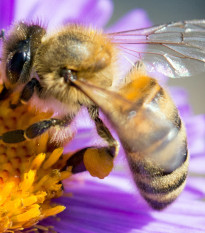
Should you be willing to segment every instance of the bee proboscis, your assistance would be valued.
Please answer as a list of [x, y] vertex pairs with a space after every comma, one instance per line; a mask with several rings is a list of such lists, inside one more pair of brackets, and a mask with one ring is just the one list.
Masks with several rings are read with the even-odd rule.
[[[80, 25], [69, 25], [52, 35], [47, 35], [44, 28], [38, 25], [28, 24], [21, 22], [15, 25], [4, 40], [1, 65], [4, 87], [0, 95], [2, 101], [11, 93], [17, 90], [21, 92], [19, 99], [11, 108], [17, 108], [22, 104], [32, 104], [39, 108], [46, 107], [58, 113], [58, 117], [44, 120], [31, 125], [25, 129], [20, 129], [3, 133], [0, 138], [5, 143], [16, 143], [35, 138], [49, 130], [55, 128], [59, 135], [57, 143], [61, 142], [61, 129], [68, 127], [82, 107], [87, 108], [89, 115], [95, 123], [97, 132], [107, 144], [107, 146], [98, 148], [85, 148], [77, 152], [68, 160], [67, 165], [72, 167], [72, 172], [77, 173], [87, 170], [95, 175], [95, 167], [88, 168], [87, 163], [89, 156], [108, 158], [113, 161], [119, 150], [119, 145], [99, 116], [99, 108], [106, 115], [115, 129], [123, 146], [135, 181], [142, 195], [153, 208], [162, 209], [175, 200], [184, 187], [188, 168], [188, 153], [185, 128], [179, 116], [177, 109], [168, 94], [159, 84], [156, 79], [149, 77], [137, 62], [126, 76], [124, 85], [118, 86], [116, 84], [119, 78], [120, 69], [118, 61], [118, 54], [125, 52], [124, 57], [132, 56], [136, 59], [140, 58], [144, 63], [148, 71], [156, 71], [170, 77], [182, 77], [189, 76], [199, 71], [203, 71], [205, 67], [205, 42], [203, 38], [205, 34], [205, 20], [194, 20], [167, 24], [154, 27], [106, 34]], [[147, 45], [146, 51], [137, 50], [137, 45]], [[99, 175], [101, 179], [110, 173], [109, 167], [106, 172]], [[34, 99], [38, 98], [38, 105]], [[106, 162], [101, 165], [106, 167]]]

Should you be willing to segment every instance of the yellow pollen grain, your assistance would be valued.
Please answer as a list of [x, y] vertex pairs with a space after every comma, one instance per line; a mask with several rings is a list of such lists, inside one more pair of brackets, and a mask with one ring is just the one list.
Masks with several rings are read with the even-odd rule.
[[95, 148], [90, 148], [92, 149], [87, 149], [84, 155], [84, 163], [87, 171], [93, 176], [102, 179], [109, 175], [113, 168], [113, 158], [102, 148], [97, 149]]

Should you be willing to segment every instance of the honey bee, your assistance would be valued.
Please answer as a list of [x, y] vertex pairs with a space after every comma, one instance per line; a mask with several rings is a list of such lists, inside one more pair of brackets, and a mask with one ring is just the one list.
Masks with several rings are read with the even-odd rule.
[[[95, 175], [96, 163], [88, 167], [86, 160], [96, 158], [101, 162], [100, 166], [107, 166], [103, 159], [113, 161], [119, 150], [119, 144], [99, 116], [99, 109], [103, 112], [115, 129], [127, 156], [127, 159], [135, 181], [142, 195], [152, 208], [160, 210], [175, 200], [183, 189], [187, 175], [189, 154], [188, 154], [185, 128], [179, 116], [178, 111], [166, 90], [160, 86], [157, 80], [149, 76], [145, 71], [144, 65], [148, 71], [156, 71], [173, 78], [189, 76], [199, 71], [203, 71], [205, 67], [205, 43], [203, 39], [205, 32], [205, 20], [193, 20], [182, 22], [173, 23], [147, 28], [111, 33], [105, 33], [79, 25], [68, 25], [52, 35], [47, 35], [45, 30], [42, 26], [21, 22], [15, 25], [3, 42], [3, 49], [1, 63], [1, 69], [4, 87], [0, 95], [0, 100], [4, 99], [14, 91], [20, 90], [19, 100], [15, 104], [11, 104], [11, 108], [16, 108], [22, 104], [31, 104], [37, 107], [45, 104], [48, 109], [58, 112], [58, 117], [53, 118], [34, 123], [25, 129], [20, 129], [3, 133], [0, 138], [5, 143], [16, 143], [35, 138], [52, 129], [56, 130], [60, 136], [61, 130], [68, 127], [82, 107], [86, 107], [91, 119], [95, 122], [97, 133], [108, 145], [101, 147], [85, 148], [75, 153], [67, 162], [67, 166], [71, 166], [74, 174], [87, 170]], [[120, 87], [116, 85], [120, 75], [118, 56], [122, 51], [136, 58], [140, 58], [141, 62], [136, 62], [126, 76], [125, 81]], [[136, 51], [137, 45], [147, 45], [146, 51]], [[109, 172], [109, 168], [107, 173], [98, 176], [103, 179]]]

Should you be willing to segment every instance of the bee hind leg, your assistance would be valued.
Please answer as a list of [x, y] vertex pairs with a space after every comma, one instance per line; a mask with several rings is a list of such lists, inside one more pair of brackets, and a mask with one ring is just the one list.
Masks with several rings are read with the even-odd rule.
[[107, 142], [108, 146], [106, 149], [107, 153], [113, 158], [115, 158], [117, 155], [119, 151], [119, 145], [118, 141], [114, 139], [108, 128], [106, 127], [104, 123], [99, 117], [99, 109], [95, 106], [91, 106], [93, 107], [88, 108], [88, 111], [91, 118], [95, 123], [97, 132], [100, 137], [105, 141]]
[[100, 137], [107, 143], [107, 146], [98, 148], [92, 147], [94, 148], [87, 148], [84, 153], [84, 157], [83, 160], [86, 168], [90, 173], [92, 176], [96, 176], [102, 179], [103, 178], [109, 175], [109, 174], [113, 168], [114, 162], [114, 160], [117, 155], [119, 151], [119, 145], [118, 141], [114, 139], [108, 128], [106, 127], [104, 123], [99, 117], [99, 110], [97, 106], [92, 106], [87, 109], [91, 118], [95, 123], [97, 132]]
[[99, 135], [101, 137], [107, 142], [108, 146], [102, 147], [93, 147], [83, 148], [82, 150], [78, 151], [75, 153], [68, 159], [65, 169], [70, 166], [73, 174], [80, 173], [78, 172], [88, 171], [92, 176], [97, 177], [102, 179], [107, 176], [108, 176], [112, 169], [113, 169], [113, 165], [114, 159], [117, 155], [119, 150], [119, 144], [113, 137], [108, 129], [104, 124], [102, 120], [99, 118], [99, 114], [97, 106], [93, 106], [88, 108], [88, 111], [92, 120], [95, 122], [97, 132]]
[[79, 173], [87, 170], [86, 169], [86, 168], [83, 160], [85, 151], [88, 149], [86, 148], [84, 149], [83, 149], [77, 152], [68, 159], [66, 165], [63, 169], [64, 170], [68, 169], [66, 168], [68, 167], [72, 167], [71, 173], [72, 172], [74, 174]]
[[74, 174], [82, 172], [87, 171], [93, 176], [102, 179], [109, 175], [109, 174], [113, 168], [113, 163], [114, 159], [111, 155], [110, 157], [110, 152], [108, 148], [106, 147], [97, 148], [93, 147], [88, 147], [90, 148], [85, 148], [79, 151], [72, 155], [68, 160], [66, 165], [63, 170], [67, 170], [67, 167], [71, 167], [71, 172]]

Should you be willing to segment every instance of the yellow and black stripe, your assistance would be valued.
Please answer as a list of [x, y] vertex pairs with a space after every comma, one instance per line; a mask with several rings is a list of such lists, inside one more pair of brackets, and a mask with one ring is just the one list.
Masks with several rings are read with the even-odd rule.
[[[136, 128], [136, 133], [135, 138], [139, 137], [135, 144], [139, 146], [134, 147], [132, 142], [129, 147], [129, 142], [121, 135], [123, 144], [125, 144], [129, 164], [135, 181], [142, 195], [152, 208], [160, 210], [162, 209], [175, 200], [184, 187], [187, 175], [189, 155], [188, 157], [186, 135], [185, 128], [181, 120], [176, 107], [167, 93], [154, 79], [147, 76], [142, 76], [137, 78], [133, 82], [133, 86], [131, 89], [132, 83], [123, 89], [123, 93], [126, 98], [136, 103], [136, 109], [138, 113], [141, 111], [146, 111], [154, 116], [155, 112], [162, 115], [162, 121], [165, 121], [169, 127], [161, 128], [156, 126], [161, 122], [158, 122], [156, 116], [156, 122], [153, 122], [153, 125], [149, 122], [150, 118], [140, 119]], [[138, 94], [133, 94], [135, 90]]]

